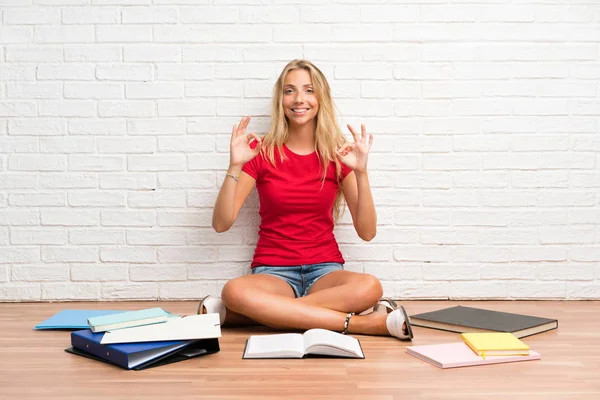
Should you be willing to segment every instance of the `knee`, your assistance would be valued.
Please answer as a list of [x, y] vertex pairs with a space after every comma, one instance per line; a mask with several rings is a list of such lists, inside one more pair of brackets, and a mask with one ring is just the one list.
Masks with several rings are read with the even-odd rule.
[[383, 295], [383, 288], [381, 283], [379, 279], [374, 276], [369, 274], [365, 274], [361, 282], [358, 295], [363, 299], [369, 303], [375, 304]]
[[234, 310], [238, 309], [240, 304], [245, 303], [248, 297], [246, 285], [241, 280], [237, 279], [232, 279], [225, 284], [222, 290], [221, 295], [221, 299], [227, 308]]

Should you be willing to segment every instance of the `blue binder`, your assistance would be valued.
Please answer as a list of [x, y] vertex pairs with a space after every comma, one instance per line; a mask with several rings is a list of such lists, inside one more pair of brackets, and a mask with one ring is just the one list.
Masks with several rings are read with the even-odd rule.
[[104, 333], [94, 333], [90, 329], [71, 332], [71, 343], [72, 347], [65, 350], [70, 353], [110, 363], [129, 370], [139, 370], [158, 366], [218, 352], [219, 348], [218, 338], [211, 339], [133, 343], [104, 345], [100, 343]]
[[87, 321], [88, 318], [93, 317], [112, 314], [123, 313], [123, 310], [75, 310], [67, 309], [59, 312], [48, 319], [40, 323], [33, 328], [36, 330], [61, 329], [84, 329], [89, 328]]

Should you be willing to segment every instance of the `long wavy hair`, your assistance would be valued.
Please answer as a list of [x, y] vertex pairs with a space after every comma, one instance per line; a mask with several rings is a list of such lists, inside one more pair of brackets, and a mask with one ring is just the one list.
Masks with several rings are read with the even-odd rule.
[[269, 131], [263, 139], [263, 155], [275, 166], [275, 148], [277, 146], [282, 162], [285, 158], [282, 147], [289, 137], [289, 123], [283, 108], [283, 97], [285, 80], [289, 72], [298, 69], [304, 69], [309, 73], [319, 108], [316, 117], [315, 148], [323, 169], [322, 183], [324, 183], [327, 170], [331, 162], [335, 162], [337, 179], [340, 184], [334, 204], [333, 217], [336, 223], [344, 212], [343, 192], [341, 186], [341, 165], [336, 156], [336, 151], [348, 141], [341, 131], [336, 119], [335, 108], [331, 95], [330, 87], [323, 73], [312, 63], [306, 60], [296, 59], [288, 63], [284, 68], [274, 86], [271, 110], [271, 121]]

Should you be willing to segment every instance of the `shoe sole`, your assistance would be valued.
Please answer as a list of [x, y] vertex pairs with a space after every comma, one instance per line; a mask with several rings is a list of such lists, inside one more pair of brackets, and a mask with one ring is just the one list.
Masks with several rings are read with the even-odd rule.
[[404, 340], [412, 340], [414, 337], [411, 324], [410, 323], [408, 315], [406, 312], [406, 311], [403, 306], [398, 306], [398, 309], [400, 309], [404, 317], [408, 333], [408, 337]]

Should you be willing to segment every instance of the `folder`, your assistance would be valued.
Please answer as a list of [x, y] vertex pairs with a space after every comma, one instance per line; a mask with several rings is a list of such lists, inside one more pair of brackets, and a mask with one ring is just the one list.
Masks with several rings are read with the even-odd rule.
[[68, 310], [63, 310], [35, 326], [34, 330], [65, 329], [87, 329], [89, 326], [87, 320], [92, 317], [114, 314], [123, 313], [123, 310], [76, 310], [66, 309]]
[[134, 327], [106, 332], [101, 339], [102, 344], [162, 341], [181, 340], [190, 340], [221, 337], [220, 321], [218, 313], [210, 313], [169, 318], [166, 322], [158, 324]]
[[184, 341], [167, 341], [144, 343], [135, 343], [104, 345], [100, 343], [104, 333], [94, 333], [90, 329], [71, 332], [71, 348], [66, 348], [66, 352], [115, 365], [128, 370], [141, 370], [168, 364], [218, 352], [220, 350], [218, 338]]
[[166, 322], [171, 315], [171, 314], [158, 307], [154, 308], [132, 311], [115, 314], [105, 315], [88, 318], [89, 328], [95, 333], [132, 327]]

